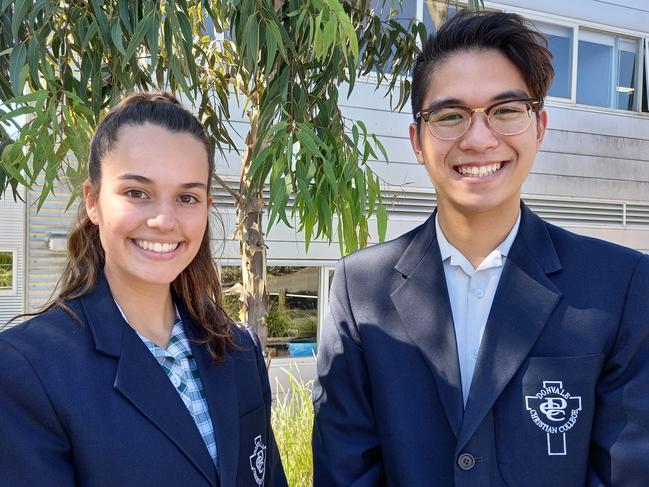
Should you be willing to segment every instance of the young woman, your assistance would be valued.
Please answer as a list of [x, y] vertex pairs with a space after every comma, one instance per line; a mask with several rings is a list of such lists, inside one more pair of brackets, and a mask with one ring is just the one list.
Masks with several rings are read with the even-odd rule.
[[91, 143], [88, 180], [83, 189], [84, 202], [79, 221], [69, 235], [67, 262], [56, 298], [37, 317], [0, 334], [0, 486], [23, 486], [272, 486], [287, 485], [270, 425], [271, 392], [258, 338], [249, 330], [234, 325], [223, 310], [217, 271], [211, 256], [208, 224], [211, 180], [214, 166], [212, 150], [201, 123], [171, 95], [138, 93], [127, 97], [100, 123]]

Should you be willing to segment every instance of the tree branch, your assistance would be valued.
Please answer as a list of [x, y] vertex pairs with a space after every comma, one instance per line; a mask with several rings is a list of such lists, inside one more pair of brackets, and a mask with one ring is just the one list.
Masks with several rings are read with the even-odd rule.
[[238, 204], [242, 204], [243, 201], [241, 195], [236, 191], [227, 183], [221, 178], [218, 175], [214, 174], [213, 176], [214, 178], [220, 186], [224, 189], [236, 200]]

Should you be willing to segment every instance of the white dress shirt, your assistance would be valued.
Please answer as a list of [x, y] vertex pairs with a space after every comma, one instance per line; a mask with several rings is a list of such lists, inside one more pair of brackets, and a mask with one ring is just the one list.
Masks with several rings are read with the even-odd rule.
[[520, 225], [520, 211], [515, 225], [502, 243], [488, 255], [476, 269], [463, 254], [449, 243], [441, 230], [437, 216], [435, 221], [437, 238], [440, 250], [449, 296], [455, 331], [462, 386], [464, 405], [466, 405], [483, 334], [506, 258], [516, 236]]

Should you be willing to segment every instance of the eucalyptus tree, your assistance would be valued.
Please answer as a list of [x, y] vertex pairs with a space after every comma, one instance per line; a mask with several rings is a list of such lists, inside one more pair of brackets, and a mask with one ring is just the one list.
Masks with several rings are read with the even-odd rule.
[[[378, 138], [368, 132], [362, 121], [349, 119], [341, 112], [339, 101], [354, 90], [358, 76], [372, 72], [379, 84], [387, 85], [399, 109], [407, 102], [409, 91], [408, 72], [427, 31], [421, 23], [399, 21], [400, 1], [351, 0], [0, 0], [0, 193], [19, 195], [19, 185], [37, 192], [39, 209], [57, 184], [69, 184], [75, 198], [86, 175], [87, 153], [94, 126], [127, 90], [166, 89], [187, 98], [207, 128], [219, 154], [235, 146], [233, 131], [229, 123], [232, 99], [241, 100], [249, 120], [238, 185], [231, 185], [217, 176], [217, 182], [233, 197], [237, 210], [236, 233], [240, 241], [242, 261], [241, 319], [255, 327], [264, 343], [267, 335], [263, 320], [267, 308], [265, 231], [279, 221], [302, 232], [307, 247], [314, 238], [337, 239], [345, 253], [366, 245], [370, 233], [369, 218], [376, 217], [378, 239], [384, 239], [387, 217], [380, 194], [380, 182], [367, 160], [388, 157]], [[264, 187], [269, 191], [268, 208], [264, 207]], [[478, 1], [472, 0], [469, 7], [478, 8]], [[269, 219], [264, 226], [265, 209]]]

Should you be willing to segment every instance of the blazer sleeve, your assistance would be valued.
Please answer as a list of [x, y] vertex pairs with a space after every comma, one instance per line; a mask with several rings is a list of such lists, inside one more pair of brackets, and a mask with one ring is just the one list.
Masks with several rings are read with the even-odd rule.
[[0, 338], [0, 485], [16, 487], [44, 487], [48, 486], [71, 487], [75, 485], [70, 445], [60, 421], [36, 372], [24, 355], [10, 343]]
[[637, 264], [629, 285], [615, 346], [609, 356], [597, 386], [595, 415], [592, 433], [588, 485], [592, 487], [609, 486], [621, 487], [646, 486], [649, 478], [649, 382], [649, 257], [643, 255]]
[[266, 413], [266, 417], [268, 436], [268, 443], [266, 459], [265, 487], [288, 487], [287, 482], [283, 468], [279, 451], [272, 428], [271, 421], [272, 396], [268, 374], [259, 339], [255, 333], [250, 327], [246, 327], [254, 343], [255, 350], [259, 375], [263, 392]]
[[315, 487], [351, 486], [359, 487], [384, 485], [384, 471], [379, 439], [376, 429], [372, 403], [370, 385], [362, 345], [348, 296], [345, 258], [337, 264], [330, 292], [330, 308], [325, 325], [322, 329], [318, 353], [317, 375], [313, 393], [314, 406], [313, 453]]

